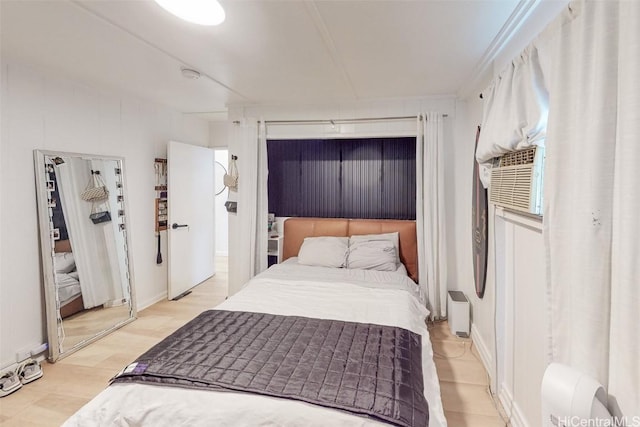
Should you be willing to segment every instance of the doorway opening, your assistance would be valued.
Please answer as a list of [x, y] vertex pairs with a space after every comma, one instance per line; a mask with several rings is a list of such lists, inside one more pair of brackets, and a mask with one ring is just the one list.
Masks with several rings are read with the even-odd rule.
[[225, 146], [224, 148], [214, 148], [214, 188], [216, 193], [214, 202], [215, 210], [215, 262], [216, 270], [219, 275], [227, 275], [228, 269], [228, 214], [224, 204], [228, 197], [228, 188], [225, 187], [223, 181], [224, 175], [228, 170], [229, 161], [228, 150]]

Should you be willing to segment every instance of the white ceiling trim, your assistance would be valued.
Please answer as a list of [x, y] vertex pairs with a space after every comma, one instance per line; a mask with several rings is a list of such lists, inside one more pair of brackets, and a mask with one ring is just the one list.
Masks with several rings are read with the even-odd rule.
[[207, 73], [200, 71], [200, 69], [179, 57], [144, 38], [101, 14], [85, 6], [79, 0], [71, 0], [72, 4], [89, 14], [100, 19], [118, 29], [124, 32], [151, 48], [163, 54], [188, 68], [190, 68], [198, 71], [201, 76], [205, 77], [211, 81], [236, 95], [243, 98], [248, 101], [251, 99], [236, 90], [221, 82]]
[[463, 85], [458, 92], [458, 96], [463, 99], [473, 95], [472, 91], [477, 90], [477, 86], [487, 75], [496, 57], [505, 47], [534, 10], [540, 4], [541, 0], [520, 0], [515, 9], [491, 43], [474, 69], [466, 84]]
[[339, 71], [342, 77], [347, 84], [356, 100], [360, 99], [359, 98], [351, 79], [341, 59], [341, 58], [329, 31], [320, 13], [314, 0], [305, 0], [305, 5], [309, 14], [317, 29], [334, 64]]

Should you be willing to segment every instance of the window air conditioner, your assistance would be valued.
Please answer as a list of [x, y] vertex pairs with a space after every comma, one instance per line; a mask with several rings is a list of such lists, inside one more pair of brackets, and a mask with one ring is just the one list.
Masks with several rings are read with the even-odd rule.
[[533, 146], [529, 148], [505, 154], [498, 159], [498, 164], [491, 169], [491, 182], [489, 190], [489, 202], [496, 205], [519, 211], [538, 215], [542, 214], [544, 147]]

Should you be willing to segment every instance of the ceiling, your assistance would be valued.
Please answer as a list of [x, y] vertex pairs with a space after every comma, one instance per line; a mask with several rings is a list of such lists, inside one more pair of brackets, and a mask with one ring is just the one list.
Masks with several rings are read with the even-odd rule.
[[[122, 91], [187, 112], [221, 112], [231, 105], [287, 104], [293, 105], [455, 94], [471, 79], [520, 1], [516, 0], [424, 0], [420, 1], [354, 0], [331, 1], [317, 0], [264, 0], [220, 1], [226, 12], [226, 21], [217, 27], [204, 27], [182, 21], [164, 11], [153, 0], [65, 1], [1, 0], [2, 55], [44, 68], [58, 74], [104, 88]], [[184, 79], [179, 71], [181, 67], [194, 68], [203, 74], [199, 80]]]

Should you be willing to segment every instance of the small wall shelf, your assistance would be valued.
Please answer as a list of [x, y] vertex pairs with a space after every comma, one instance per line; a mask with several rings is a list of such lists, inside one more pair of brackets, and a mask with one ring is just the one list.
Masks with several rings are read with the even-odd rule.
[[155, 211], [155, 231], [157, 232], [166, 230], [168, 222], [167, 199], [167, 159], [159, 158], [154, 159], [155, 179], [155, 185], [154, 190], [156, 191], [155, 206], [154, 213]]
[[162, 231], [167, 229], [168, 220], [167, 219], [167, 198], [155, 198], [155, 227], [156, 231]]
[[268, 260], [268, 266], [278, 263], [282, 262], [283, 252], [283, 236], [277, 234], [273, 234], [268, 237], [268, 248], [267, 252]]

